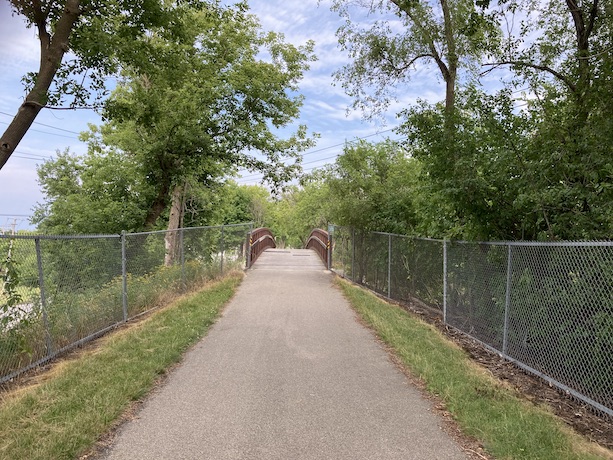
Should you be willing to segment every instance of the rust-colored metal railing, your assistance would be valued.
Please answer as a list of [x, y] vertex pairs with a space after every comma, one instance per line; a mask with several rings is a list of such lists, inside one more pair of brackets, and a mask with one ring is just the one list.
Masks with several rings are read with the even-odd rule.
[[324, 264], [326, 265], [327, 269], [331, 269], [331, 240], [330, 236], [328, 232], [322, 229], [314, 229], [311, 233], [309, 237], [305, 246], [306, 249], [311, 249], [315, 250], [320, 257]]
[[268, 248], [276, 248], [274, 236], [269, 228], [258, 228], [251, 231], [248, 235], [248, 242], [247, 261], [246, 265], [248, 269], [253, 265], [261, 253]]

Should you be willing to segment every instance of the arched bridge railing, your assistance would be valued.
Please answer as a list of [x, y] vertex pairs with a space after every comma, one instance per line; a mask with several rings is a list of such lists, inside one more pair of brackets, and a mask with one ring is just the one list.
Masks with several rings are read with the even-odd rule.
[[248, 235], [248, 241], [247, 262], [247, 268], [250, 268], [264, 250], [276, 247], [274, 236], [269, 228], [258, 228], [251, 231]]
[[331, 241], [330, 236], [328, 232], [322, 229], [314, 229], [311, 233], [306, 243], [305, 248], [308, 249], [312, 249], [316, 251], [328, 269], [332, 268], [331, 267]]

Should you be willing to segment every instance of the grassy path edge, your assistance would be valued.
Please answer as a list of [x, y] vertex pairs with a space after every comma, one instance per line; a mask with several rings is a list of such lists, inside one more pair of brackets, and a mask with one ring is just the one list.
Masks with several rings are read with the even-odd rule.
[[181, 360], [184, 353], [205, 335], [210, 326], [215, 322], [223, 308], [233, 296], [243, 277], [242, 273], [236, 272], [219, 281], [208, 284], [200, 291], [182, 298], [141, 321], [99, 339], [94, 347], [74, 358], [56, 364], [40, 383], [3, 395], [0, 405], [0, 459], [74, 459], [91, 449], [99, 439], [112, 428], [131, 405], [148, 394], [167, 370]]
[[586, 440], [574, 432], [544, 408], [537, 407], [519, 397], [517, 393], [473, 363], [459, 347], [451, 342], [432, 326], [411, 315], [400, 307], [387, 303], [372, 293], [345, 280], [337, 278], [337, 283], [345, 296], [364, 323], [370, 327], [414, 377], [423, 382], [424, 388], [442, 403], [464, 433], [482, 443], [486, 452], [496, 459], [584, 460], [613, 458], [612, 452]]

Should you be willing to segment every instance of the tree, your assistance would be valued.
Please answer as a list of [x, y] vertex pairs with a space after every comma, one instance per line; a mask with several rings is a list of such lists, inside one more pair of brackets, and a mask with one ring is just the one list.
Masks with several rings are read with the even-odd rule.
[[391, 141], [374, 144], [362, 141], [345, 146], [343, 154], [338, 157], [335, 164], [331, 167], [327, 181], [330, 191], [331, 213], [335, 223], [367, 231], [383, 231], [393, 233], [412, 233], [417, 222], [413, 202], [418, 182], [419, 166], [400, 145]]
[[[446, 98], [443, 104], [420, 104], [399, 113], [405, 122], [400, 130], [409, 136], [409, 148], [423, 167], [421, 184], [429, 187], [429, 192], [416, 195], [435, 199], [444, 213], [444, 219], [426, 218], [421, 210], [417, 228], [444, 229], [447, 235], [483, 239], [568, 239], [609, 238], [613, 227], [613, 188], [611, 178], [612, 121], [607, 106], [613, 94], [610, 76], [613, 68], [610, 50], [613, 33], [610, 8], [598, 0], [578, 3], [573, 0], [546, 3], [522, 0], [499, 2], [498, 9], [485, 13], [460, 2], [352, 2], [369, 8], [371, 12], [387, 10], [400, 15], [402, 23], [375, 22], [365, 27], [350, 22], [341, 30], [340, 39], [355, 60], [338, 74], [356, 101], [355, 106], [375, 112], [386, 108], [393, 88], [399, 83], [407, 82], [413, 65], [422, 59], [435, 62], [446, 85]], [[479, 65], [494, 68], [504, 66], [516, 73], [504, 90], [491, 96], [479, 90], [476, 84], [458, 85], [457, 70], [475, 68]], [[523, 22], [519, 35], [512, 31], [502, 38], [493, 23], [494, 18], [511, 21], [504, 8], [518, 13]], [[533, 95], [521, 107], [516, 104], [516, 94], [527, 91]], [[429, 22], [427, 16], [436, 9], [440, 23]], [[347, 12], [347, 2], [338, 2], [334, 5], [342, 12]], [[479, 59], [488, 54], [491, 60], [487, 64]], [[438, 223], [421, 227], [423, 222]], [[489, 2], [477, 2], [486, 8]], [[428, 28], [418, 33], [423, 24]]]
[[68, 151], [59, 154], [55, 160], [46, 162], [38, 168], [39, 182], [45, 195], [45, 202], [37, 205], [32, 222], [37, 225], [39, 231], [49, 234], [117, 234], [123, 231], [141, 231], [147, 201], [154, 191], [144, 178], [140, 166], [130, 158], [116, 151], [102, 152], [91, 144], [89, 151], [85, 156], [74, 156]]
[[[529, 173], [526, 165], [531, 126], [525, 114], [516, 114], [511, 92], [506, 90], [494, 95], [488, 95], [474, 87], [458, 92], [457, 109], [453, 121], [457, 129], [452, 147], [462, 153], [451, 163], [448, 156], [448, 139], [445, 135], [445, 111], [441, 104], [422, 104], [406, 111], [402, 116], [407, 120], [399, 130], [407, 134], [407, 142], [412, 153], [422, 166], [421, 182], [429, 187], [430, 193], [417, 195], [436, 201], [429, 206], [439, 216], [430, 215], [429, 222], [439, 222], [435, 227], [440, 233], [435, 236], [472, 239], [519, 239], [524, 237], [533, 229], [527, 219], [531, 214], [519, 205], [518, 196], [534, 193], [534, 185], [525, 179]], [[420, 213], [422, 221], [429, 205], [423, 203]]]
[[[275, 131], [297, 118], [302, 101], [297, 84], [313, 55], [311, 41], [301, 48], [285, 43], [282, 35], [261, 32], [256, 18], [249, 14], [245, 2], [230, 8], [212, 4], [204, 10], [191, 10], [183, 20], [186, 25], [183, 36], [179, 40], [169, 41], [163, 37], [151, 36], [150, 43], [159, 59], [144, 74], [137, 69], [126, 69], [124, 78], [106, 105], [105, 115], [109, 121], [103, 133], [103, 142], [137, 158], [144, 168], [146, 177], [158, 192], [148, 206], [145, 227], [153, 228], [166, 208], [170, 207], [167, 230], [175, 230], [181, 226], [187, 191], [199, 183], [214, 183], [240, 167], [263, 172], [265, 179], [278, 186], [293, 176], [299, 169], [299, 152], [313, 144], [302, 125], [287, 139], [279, 138]], [[170, 262], [176, 242], [172, 239], [176, 232], [168, 232], [167, 246]]]
[[132, 67], [145, 67], [152, 57], [145, 38], [153, 31], [163, 31], [168, 35], [181, 32], [177, 29], [177, 14], [185, 4], [170, 6], [162, 0], [56, 0], [46, 2], [18, 0], [10, 0], [13, 12], [23, 16], [29, 25], [35, 27], [40, 41], [40, 65], [38, 71], [30, 73], [24, 77], [27, 95], [14, 118], [0, 138], [0, 169], [4, 166], [42, 108], [60, 108], [69, 96], [72, 100], [68, 108], [73, 109], [89, 105], [91, 96], [97, 93], [99, 98], [105, 94], [105, 77], [116, 72], [118, 68], [129, 63]]
[[274, 202], [269, 225], [277, 240], [277, 245], [296, 248], [304, 248], [310, 233], [315, 228], [327, 228], [328, 223], [334, 222], [330, 209], [331, 196], [328, 184], [324, 179], [323, 175], [316, 171], [310, 175], [302, 177], [300, 186], [294, 186], [285, 190], [279, 198]]
[[264, 227], [269, 225], [269, 219], [272, 205], [270, 192], [265, 187], [257, 185], [237, 185], [234, 181], [229, 181], [223, 185], [218, 194], [218, 209], [215, 218], [218, 224], [232, 224], [252, 222], [255, 227]]
[[509, 2], [506, 6], [532, 12], [523, 19], [522, 28], [518, 35], [510, 35], [504, 40], [495, 60], [486, 64], [490, 71], [501, 66], [510, 67], [516, 75], [515, 88], [528, 86], [533, 97], [527, 101], [525, 112], [531, 123], [530, 144], [524, 156], [527, 172], [532, 181], [531, 194], [522, 193], [521, 198], [525, 205], [541, 215], [539, 236], [549, 239], [609, 238], [613, 227], [613, 187], [611, 177], [611, 145], [613, 137], [609, 105], [613, 92], [610, 75], [613, 68], [613, 61], [610, 51], [613, 44], [613, 29], [610, 5], [597, 0], [581, 2], [569, 0], [563, 2]]
[[[445, 83], [445, 105], [447, 114], [451, 114], [454, 108], [458, 74], [460, 67], [469, 68], [474, 65], [476, 58], [482, 54], [486, 43], [497, 37], [496, 29], [487, 16], [478, 13], [472, 0], [440, 0], [436, 2], [399, 0], [383, 1], [358, 0], [351, 2], [336, 0], [332, 8], [348, 20], [338, 31], [339, 42], [342, 48], [348, 50], [353, 61], [335, 74], [350, 96], [354, 97], [354, 107], [371, 114], [376, 114], [387, 108], [396, 85], [409, 82], [412, 74], [420, 61], [435, 64], [439, 74]], [[379, 21], [369, 22], [365, 27], [350, 20], [349, 9], [353, 5], [366, 9], [370, 13], [393, 13], [398, 19], [394, 25], [389, 17]]]

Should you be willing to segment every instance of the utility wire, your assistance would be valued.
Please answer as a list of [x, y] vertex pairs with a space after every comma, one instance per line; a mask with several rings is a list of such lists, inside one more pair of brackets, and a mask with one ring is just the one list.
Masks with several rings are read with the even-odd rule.
[[[256, 182], [263, 177], [263, 173], [257, 173], [248, 176], [244, 176], [237, 179], [236, 183], [240, 185], [244, 185]], [[333, 159], [335, 159], [340, 155], [336, 155], [331, 157], [322, 158], [317, 160], [313, 160], [302, 164], [303, 165], [316, 163]], [[324, 166], [329, 163], [325, 164], [302, 169], [302, 173], [307, 173], [318, 169]]]
[[[314, 150], [309, 151], [302, 154], [302, 157], [313, 154], [318, 153], [335, 148], [346, 145], [346, 144], [365, 139], [383, 134], [392, 131], [398, 127], [393, 127], [395, 128], [391, 128], [361, 137], [358, 137], [353, 140], [324, 147]], [[248, 177], [255, 177], [261, 174], [254, 174], [249, 176], [243, 176], [243, 178]], [[319, 160], [315, 160], [315, 162], [320, 161], [324, 161], [324, 158]], [[245, 171], [249, 171], [245, 169], [242, 169], [238, 172]], [[328, 158], [329, 159], [334, 158], [338, 155]], [[302, 164], [308, 164], [307, 162]]]
[[[78, 139], [77, 137], [73, 136], [68, 136], [63, 134], [47, 132], [48, 131], [43, 131], [30, 128], [28, 131], [32, 131], [41, 133], [49, 135], [51, 135], [68, 138], [74, 139]], [[0, 123], [5, 125], [9, 125], [9, 123], [0, 121]], [[54, 129], [59, 129], [57, 128], [56, 128]]]
[[[62, 128], [57, 127], [39, 122], [34, 121], [33, 124], [35, 124], [46, 127], [50, 128], [69, 133], [79, 135], [81, 134], [78, 132], [69, 130]], [[10, 117], [14, 116], [10, 114], [5, 112], [0, 111], [0, 114], [5, 115]]]

